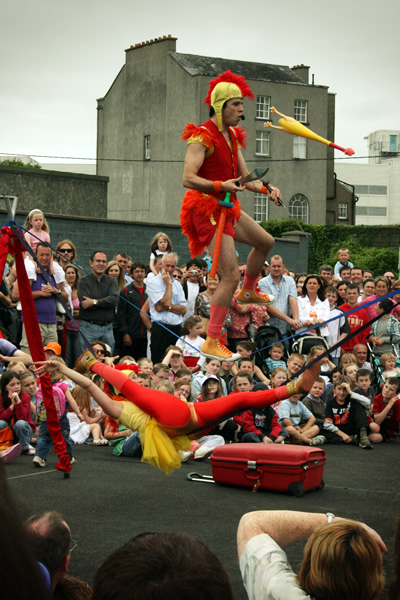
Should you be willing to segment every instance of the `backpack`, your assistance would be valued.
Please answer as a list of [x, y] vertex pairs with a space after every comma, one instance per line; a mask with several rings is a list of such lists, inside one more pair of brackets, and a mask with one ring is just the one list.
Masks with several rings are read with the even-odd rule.
[[[53, 397], [59, 420], [65, 412], [66, 398], [65, 393], [61, 386], [62, 385], [66, 385], [65, 382], [56, 382], [52, 384]], [[46, 408], [44, 402], [42, 390], [40, 385], [36, 394], [35, 405], [36, 403], [37, 416], [40, 421], [46, 421]]]
[[0, 430], [0, 451], [4, 451], [6, 450], [13, 445], [13, 426], [15, 422], [15, 417], [13, 417], [10, 421], [8, 426], [3, 429]]

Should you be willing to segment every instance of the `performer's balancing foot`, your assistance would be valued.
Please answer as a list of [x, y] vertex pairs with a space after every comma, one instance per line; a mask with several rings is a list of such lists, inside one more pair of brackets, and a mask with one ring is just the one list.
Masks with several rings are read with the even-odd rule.
[[275, 296], [262, 293], [258, 287], [252, 289], [248, 289], [243, 287], [237, 296], [236, 299], [239, 304], [248, 304], [248, 303], [266, 306], [275, 302]]
[[[209, 326], [208, 335], [202, 347], [201, 352], [202, 355], [209, 358], [215, 358], [224, 361], [232, 362], [240, 359], [242, 357], [237, 353], [233, 353], [226, 347], [222, 337], [214, 337], [210, 331], [211, 327]], [[262, 293], [257, 286], [253, 288], [243, 286], [236, 298], [237, 302], [241, 304], [248, 304], [267, 305], [272, 304], [275, 300], [274, 296]], [[212, 304], [212, 309], [214, 308]]]

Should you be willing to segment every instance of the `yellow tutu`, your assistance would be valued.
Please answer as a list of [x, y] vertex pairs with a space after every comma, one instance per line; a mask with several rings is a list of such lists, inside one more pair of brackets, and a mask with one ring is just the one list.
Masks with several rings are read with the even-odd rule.
[[142, 461], [157, 467], [168, 475], [181, 466], [181, 459], [178, 452], [180, 450], [188, 450], [190, 445], [191, 441], [186, 435], [171, 438], [158, 426], [158, 422], [140, 409], [130, 401], [122, 401], [124, 408], [122, 414], [117, 422], [127, 427], [133, 431], [139, 431], [142, 447]]

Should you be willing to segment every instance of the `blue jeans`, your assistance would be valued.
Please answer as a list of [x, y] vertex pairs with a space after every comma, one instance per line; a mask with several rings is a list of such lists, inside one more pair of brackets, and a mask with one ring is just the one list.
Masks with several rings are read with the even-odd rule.
[[243, 435], [240, 440], [241, 443], [261, 443], [261, 441], [258, 435], [252, 432], [248, 432], [244, 434]]
[[[27, 450], [30, 442], [33, 436], [33, 431], [30, 425], [26, 421], [22, 420], [17, 420], [12, 428], [13, 430], [14, 436], [21, 445], [23, 451]], [[0, 420], [0, 430], [1, 430], [7, 427], [11, 427], [10, 423]]]
[[78, 331], [67, 330], [66, 359], [66, 363], [69, 368], [73, 369], [78, 358], [82, 353], [81, 348], [81, 344], [80, 339], [81, 337]]
[[[112, 322], [107, 325], [96, 325], [89, 322], [81, 319], [80, 322], [80, 330], [86, 337], [90, 343], [96, 340], [102, 341], [104, 343], [108, 344], [111, 348], [111, 355], [113, 355], [115, 343], [114, 338], [113, 330], [113, 326]], [[80, 336], [80, 340], [81, 354], [86, 350], [86, 345], [82, 336]]]
[[[48, 453], [52, 442], [47, 425], [47, 421], [41, 421], [39, 433], [37, 438], [36, 449], [36, 456], [38, 456], [44, 460], [47, 460]], [[72, 457], [72, 449], [71, 444], [69, 439], [70, 427], [68, 418], [66, 413], [59, 419], [62, 435], [66, 443], [66, 449], [71, 459]]]
[[123, 447], [122, 456], [132, 457], [141, 456], [142, 454], [142, 448], [140, 440], [140, 436], [137, 431], [132, 433], [132, 435], [128, 437], [124, 443]]

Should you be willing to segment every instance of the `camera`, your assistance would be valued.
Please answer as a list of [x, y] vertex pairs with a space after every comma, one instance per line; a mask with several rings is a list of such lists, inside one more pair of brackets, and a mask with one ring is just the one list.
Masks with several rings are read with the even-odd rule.
[[192, 271], [192, 275], [197, 276], [199, 273], [200, 272], [196, 269], [193, 269]]

